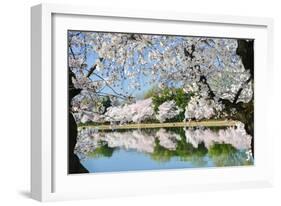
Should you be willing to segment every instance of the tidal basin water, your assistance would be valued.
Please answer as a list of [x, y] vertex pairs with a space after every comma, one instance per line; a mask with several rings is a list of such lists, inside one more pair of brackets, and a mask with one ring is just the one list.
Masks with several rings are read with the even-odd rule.
[[180, 127], [176, 128], [138, 129], [132, 129], [112, 130], [102, 131], [97, 128], [91, 127], [79, 128], [75, 152], [78, 156], [82, 165], [91, 173], [102, 172], [136, 171], [141, 170], [175, 169], [186, 168], [219, 167], [234, 166], [240, 166], [253, 165], [254, 161], [252, 156], [251, 143], [252, 137], [245, 132], [244, 127], [237, 127], [217, 128], [213, 129], [207, 128], [184, 128]]

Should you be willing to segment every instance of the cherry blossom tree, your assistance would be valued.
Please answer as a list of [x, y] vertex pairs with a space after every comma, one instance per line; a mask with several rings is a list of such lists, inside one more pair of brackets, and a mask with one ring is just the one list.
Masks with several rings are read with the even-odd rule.
[[[138, 80], [140, 75], [148, 75], [152, 76], [149, 83], [156, 81], [162, 86], [172, 86], [175, 81], [187, 91], [193, 91], [197, 92], [202, 96], [212, 98], [216, 100], [223, 99], [227, 100], [233, 103], [241, 102], [246, 103], [252, 100], [253, 94], [252, 84], [253, 82], [253, 69], [244, 67], [241, 57], [237, 53], [239, 41], [248, 42], [247, 40], [177, 36], [155, 35], [111, 33], [91, 32], [69, 32], [69, 68], [73, 75], [72, 80], [73, 84], [76, 89], [86, 90], [89, 94], [86, 98], [95, 98], [105, 95], [100, 89], [107, 87], [112, 91], [110, 97], [114, 100], [118, 98], [130, 101], [133, 97], [125, 93], [121, 93], [114, 90], [114, 86], [125, 80], [129, 80], [128, 87], [135, 89], [141, 88], [141, 84]], [[87, 57], [93, 52], [97, 57], [92, 65], [88, 65]]]

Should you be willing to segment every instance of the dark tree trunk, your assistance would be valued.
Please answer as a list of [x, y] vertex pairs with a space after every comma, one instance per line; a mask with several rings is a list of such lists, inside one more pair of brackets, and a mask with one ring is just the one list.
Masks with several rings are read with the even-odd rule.
[[[251, 79], [253, 86], [254, 84], [254, 40], [247, 40], [240, 39], [238, 42], [237, 54], [241, 57], [243, 64], [246, 70], [250, 71], [250, 81]], [[253, 156], [254, 156], [254, 93], [252, 99], [248, 104], [244, 104], [244, 115], [245, 123], [244, 121], [246, 132], [252, 136], [252, 138], [251, 147]], [[254, 89], [253, 88], [253, 93], [254, 91]]]
[[254, 80], [254, 41], [252, 40], [247, 40], [239, 39], [238, 42], [238, 47], [236, 52], [241, 58], [244, 66], [246, 70], [249, 70], [251, 75], [252, 80]]
[[73, 116], [70, 109], [71, 107], [71, 101], [73, 97], [80, 93], [80, 90], [75, 88], [72, 82], [72, 77], [74, 77], [73, 73], [70, 70], [68, 76], [69, 76], [68, 81], [68, 89], [69, 87], [68, 94], [68, 172], [69, 174], [82, 173], [88, 173], [88, 170], [84, 168], [82, 164], [80, 162], [78, 157], [74, 154], [74, 150], [77, 140], [77, 125]]

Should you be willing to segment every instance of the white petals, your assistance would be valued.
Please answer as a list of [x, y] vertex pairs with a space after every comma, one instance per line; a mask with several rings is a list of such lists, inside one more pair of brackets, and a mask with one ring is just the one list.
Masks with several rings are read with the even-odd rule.
[[217, 132], [213, 131], [209, 129], [185, 129], [185, 134], [187, 142], [192, 144], [196, 149], [200, 143], [204, 143], [204, 144], [208, 149], [215, 144], [230, 144], [235, 148], [241, 150], [246, 149], [250, 150], [251, 146], [251, 141], [252, 137], [246, 133], [244, 127], [239, 127], [237, 128], [231, 127], [225, 129], [221, 129]]
[[148, 98], [150, 99], [140, 100], [135, 103], [128, 105], [121, 106], [111, 107], [108, 108], [106, 113], [105, 114], [106, 117], [105, 120], [115, 122], [125, 123], [130, 122], [139, 123], [145, 120], [150, 119], [154, 119], [154, 112], [152, 103], [152, 99]]
[[201, 97], [195, 96], [194, 97], [193, 96], [185, 109], [185, 119], [190, 119], [194, 118], [197, 120], [205, 119], [209, 119], [212, 117], [218, 112], [222, 110], [222, 105], [219, 103], [212, 100]]
[[168, 101], [163, 103], [159, 106], [159, 110], [155, 118], [161, 122], [163, 122], [168, 119], [171, 119], [177, 116], [181, 111], [181, 109], [180, 108], [176, 106], [176, 104], [174, 100], [170, 101]]

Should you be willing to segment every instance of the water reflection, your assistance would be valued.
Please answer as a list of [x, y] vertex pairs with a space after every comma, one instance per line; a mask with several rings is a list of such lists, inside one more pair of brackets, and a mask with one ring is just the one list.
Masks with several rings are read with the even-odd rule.
[[82, 164], [91, 172], [126, 171], [156, 169], [183, 168], [222, 166], [230, 166], [253, 165], [253, 159], [251, 153], [251, 141], [252, 137], [245, 132], [244, 127], [239, 125], [236, 127], [232, 127], [216, 129], [204, 128], [174, 128], [140, 129], [135, 129], [108, 131], [100, 131], [96, 128], [89, 127], [83, 128], [79, 128], [78, 133], [78, 140], [75, 148], [75, 152], [79, 157]]

